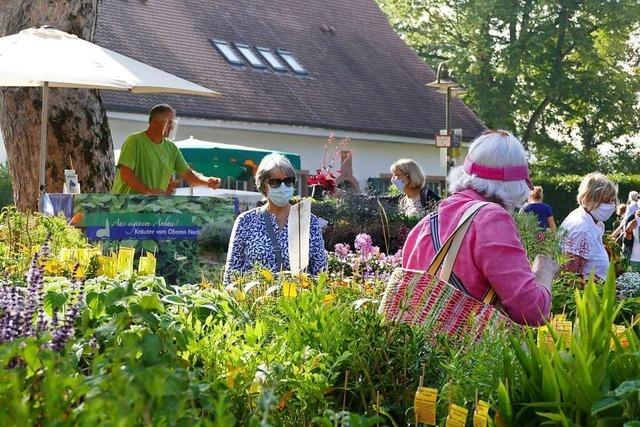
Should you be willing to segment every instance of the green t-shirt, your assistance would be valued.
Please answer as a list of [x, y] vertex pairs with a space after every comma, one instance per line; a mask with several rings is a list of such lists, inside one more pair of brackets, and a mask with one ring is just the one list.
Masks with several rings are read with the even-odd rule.
[[[129, 135], [123, 144], [117, 166], [123, 165], [129, 167], [140, 181], [149, 188], [165, 190], [173, 173], [181, 174], [187, 171], [189, 167], [180, 151], [174, 143], [165, 137], [160, 144], [156, 144], [143, 131]], [[122, 179], [120, 170], [118, 167], [112, 190], [112, 194], [138, 194]]]

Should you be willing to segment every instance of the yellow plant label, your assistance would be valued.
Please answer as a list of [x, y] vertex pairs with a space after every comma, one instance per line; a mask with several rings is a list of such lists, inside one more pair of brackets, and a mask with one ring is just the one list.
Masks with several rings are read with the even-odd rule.
[[134, 248], [124, 247], [120, 247], [118, 251], [117, 260], [117, 272], [123, 273], [129, 277], [133, 272], [133, 266], [135, 250]]
[[489, 405], [486, 401], [478, 400], [474, 413], [473, 420], [473, 427], [486, 427], [488, 422]]
[[326, 294], [323, 298], [323, 304], [327, 305], [331, 303], [335, 300], [335, 295], [331, 294]]
[[[619, 341], [622, 348], [626, 348], [630, 345], [629, 344], [628, 340], [625, 334], [627, 328], [623, 325], [613, 325], [612, 329]], [[611, 348], [615, 350], [616, 346], [615, 342], [612, 338], [611, 343]]]
[[437, 389], [419, 387], [416, 392], [414, 403], [414, 410], [416, 419], [416, 423], [424, 423], [428, 425], [436, 425], [436, 415]]
[[571, 321], [567, 321], [564, 315], [556, 315], [552, 321], [552, 325], [554, 329], [563, 343], [565, 347], [569, 347], [571, 342], [573, 325]]
[[450, 404], [449, 409], [449, 413], [446, 419], [445, 427], [465, 427], [468, 410], [465, 408], [454, 404]]
[[297, 295], [297, 288], [295, 283], [294, 283], [287, 282], [283, 283], [283, 293], [286, 298], [295, 298]]
[[553, 338], [546, 324], [538, 328], [537, 333], [537, 344], [539, 348], [545, 348], [549, 349], [553, 348], [554, 344]]

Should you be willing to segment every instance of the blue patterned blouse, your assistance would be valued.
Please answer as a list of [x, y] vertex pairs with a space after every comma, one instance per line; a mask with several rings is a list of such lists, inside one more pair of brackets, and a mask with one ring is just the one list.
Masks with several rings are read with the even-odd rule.
[[[243, 213], [236, 218], [230, 240], [224, 276], [224, 284], [230, 284], [235, 273], [244, 273], [252, 269], [256, 263], [274, 272], [278, 271], [275, 253], [271, 240], [268, 233], [262, 212], [264, 208], [260, 207]], [[310, 233], [309, 264], [307, 271], [314, 275], [327, 268], [327, 258], [320, 226], [316, 216], [311, 214]], [[269, 214], [271, 222], [282, 251], [284, 270], [289, 270], [288, 237], [288, 227], [286, 224], [281, 230], [278, 226], [275, 214]]]

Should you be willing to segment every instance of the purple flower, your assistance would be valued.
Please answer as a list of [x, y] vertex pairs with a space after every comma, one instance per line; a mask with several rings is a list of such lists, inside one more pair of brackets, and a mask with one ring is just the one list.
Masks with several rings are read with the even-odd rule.
[[372, 241], [371, 236], [365, 233], [360, 233], [355, 237], [354, 247], [361, 252], [363, 256], [365, 256], [373, 251]]
[[334, 251], [336, 255], [337, 256], [341, 258], [346, 258], [349, 254], [351, 252], [350, 245], [348, 244], [339, 243], [334, 246]]

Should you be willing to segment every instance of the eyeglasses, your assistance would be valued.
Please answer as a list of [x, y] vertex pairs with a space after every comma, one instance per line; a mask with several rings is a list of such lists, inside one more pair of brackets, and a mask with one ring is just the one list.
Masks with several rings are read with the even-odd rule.
[[292, 187], [295, 183], [297, 178], [293, 177], [288, 177], [286, 178], [280, 179], [276, 178], [272, 178], [267, 180], [268, 185], [272, 188], [276, 188], [280, 187], [283, 182], [287, 187]]

